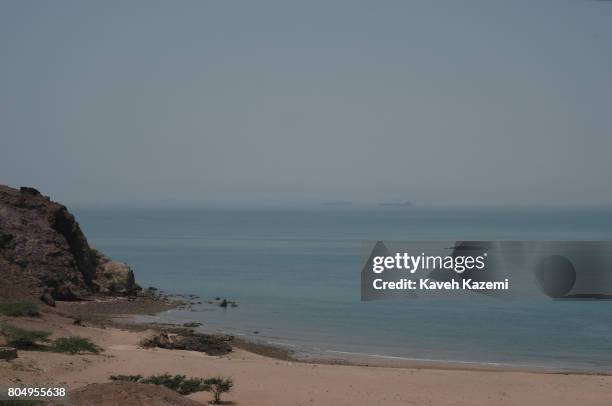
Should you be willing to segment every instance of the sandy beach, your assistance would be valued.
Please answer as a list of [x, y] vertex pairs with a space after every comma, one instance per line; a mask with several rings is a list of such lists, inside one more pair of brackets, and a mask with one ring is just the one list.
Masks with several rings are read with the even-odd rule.
[[[160, 349], [146, 349], [138, 346], [142, 339], [153, 334], [153, 330], [133, 331], [112, 327], [73, 324], [73, 318], [54, 311], [37, 318], [7, 318], [3, 320], [22, 327], [52, 331], [54, 337], [76, 335], [89, 338], [105, 350], [101, 355], [69, 355], [36, 351], [20, 351], [19, 358], [10, 362], [0, 361], [0, 384], [6, 385], [26, 382], [30, 385], [64, 386], [72, 390], [91, 383], [108, 382], [109, 376], [117, 374], [148, 374], [166, 373], [205, 377], [217, 375], [232, 376], [236, 387], [224, 398], [238, 405], [400, 405], [518, 405], [609, 405], [612, 400], [612, 376], [600, 375], [539, 373], [496, 370], [413, 367], [376, 367], [306, 363], [271, 358], [241, 349], [236, 349], [227, 356], [209, 356], [201, 352]], [[211, 400], [211, 395], [205, 391], [188, 395], [192, 400], [205, 403]]]

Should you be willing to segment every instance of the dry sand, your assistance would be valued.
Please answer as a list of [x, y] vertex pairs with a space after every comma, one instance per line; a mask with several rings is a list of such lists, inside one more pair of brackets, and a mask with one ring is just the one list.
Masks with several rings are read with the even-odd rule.
[[[72, 325], [72, 319], [55, 314], [46, 314], [43, 318], [11, 319], [12, 323], [25, 327], [52, 330], [55, 336], [77, 335], [89, 337], [106, 350], [102, 355], [70, 355], [20, 350], [19, 358], [11, 362], [0, 361], [0, 386], [18, 382], [33, 385], [60, 385], [72, 389], [96, 382], [106, 382], [111, 374], [138, 374], [147, 375], [167, 372], [201, 377], [224, 375], [233, 377], [236, 387], [224, 397], [238, 405], [256, 406], [319, 405], [492, 405], [612, 405], [612, 376], [559, 374], [520, 372], [444, 369], [372, 367], [301, 363], [270, 358], [238, 349], [229, 356], [213, 357], [198, 352], [139, 348], [138, 342], [152, 331], [133, 332], [112, 328], [83, 327]], [[191, 399], [207, 403], [211, 398], [209, 392], [190, 394]]]

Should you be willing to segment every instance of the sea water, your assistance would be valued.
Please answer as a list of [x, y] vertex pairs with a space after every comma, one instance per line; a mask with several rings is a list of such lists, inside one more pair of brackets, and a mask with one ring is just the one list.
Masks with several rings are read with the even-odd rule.
[[[290, 348], [307, 355], [325, 358], [369, 357], [496, 364], [563, 370], [612, 371], [612, 301], [548, 302], [502, 301], [478, 296], [460, 303], [450, 300], [432, 300], [360, 302], [360, 272], [363, 265], [362, 241], [383, 240], [612, 240], [612, 211], [607, 209], [427, 209], [397, 207], [323, 207], [319, 208], [217, 208], [185, 209], [81, 208], [74, 211], [91, 244], [114, 259], [127, 262], [135, 271], [138, 283], [144, 287], [155, 286], [168, 293], [198, 295], [203, 303], [186, 310], [175, 309], [157, 316], [155, 320], [175, 322], [201, 322], [205, 331], [223, 331]], [[217, 297], [237, 301], [238, 307], [223, 308], [206, 302]]]

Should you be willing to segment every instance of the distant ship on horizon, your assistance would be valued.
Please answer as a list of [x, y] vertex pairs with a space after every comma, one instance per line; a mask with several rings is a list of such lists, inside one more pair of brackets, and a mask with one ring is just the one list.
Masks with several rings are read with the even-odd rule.
[[352, 204], [352, 202], [348, 201], [327, 201], [329, 202], [324, 202], [323, 205], [328, 206], [351, 206]]
[[403, 207], [411, 207], [414, 205], [409, 201], [405, 201], [403, 202], [387, 202], [379, 203], [380, 206], [384, 206]]

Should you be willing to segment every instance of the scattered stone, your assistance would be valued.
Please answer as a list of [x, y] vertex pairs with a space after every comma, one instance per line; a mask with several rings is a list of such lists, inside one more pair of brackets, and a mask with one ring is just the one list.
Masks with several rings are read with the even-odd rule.
[[172, 348], [176, 344], [178, 335], [176, 334], [161, 333], [154, 336], [142, 342], [141, 345], [146, 348], [154, 347], [165, 348]]
[[56, 305], [55, 301], [52, 296], [50, 292], [47, 290], [41, 295], [40, 299], [42, 302], [50, 306], [55, 307]]
[[0, 347], [0, 359], [3, 359], [9, 361], [14, 359], [18, 357], [17, 349], [16, 349], [12, 347]]
[[149, 298], [155, 300], [165, 300], [168, 298], [163, 295], [162, 291], [154, 287], [148, 287], [148, 288], [140, 292], [139, 295], [143, 297]]
[[223, 299], [220, 303], [219, 306], [223, 308], [227, 308], [229, 306], [234, 307], [238, 307], [238, 304], [234, 301], [228, 301], [227, 299]]
[[63, 284], [56, 287], [51, 291], [51, 295], [54, 300], [67, 301], [77, 301], [82, 299], [82, 297], [86, 295], [85, 291], [75, 287], [70, 284]]

